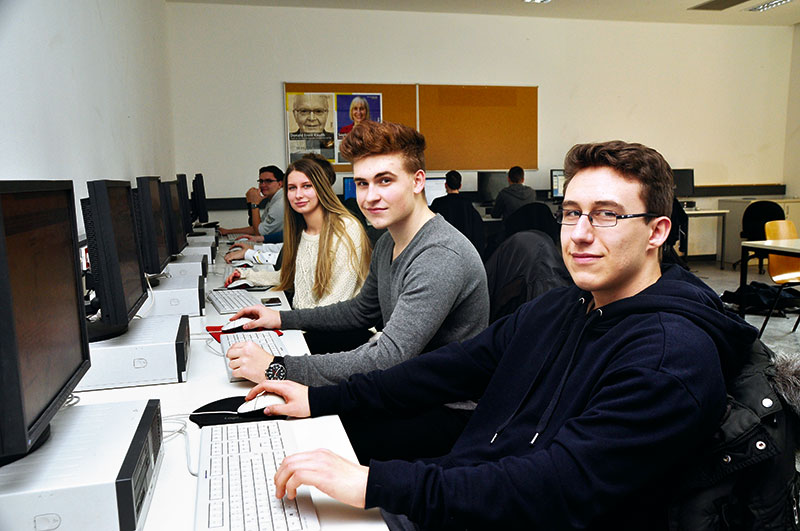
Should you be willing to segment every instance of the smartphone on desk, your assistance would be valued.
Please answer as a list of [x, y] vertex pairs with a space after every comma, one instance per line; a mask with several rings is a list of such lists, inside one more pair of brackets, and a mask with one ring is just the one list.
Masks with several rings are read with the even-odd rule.
[[262, 299], [261, 298], [261, 303], [266, 306], [279, 306], [282, 304], [280, 299], [281, 298], [277, 297], [272, 296], [274, 297], [270, 297]]

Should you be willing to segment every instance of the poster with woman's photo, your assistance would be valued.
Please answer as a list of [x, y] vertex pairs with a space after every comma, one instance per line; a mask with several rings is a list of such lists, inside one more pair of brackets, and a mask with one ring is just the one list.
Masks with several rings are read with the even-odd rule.
[[288, 143], [290, 163], [296, 161], [304, 154], [309, 152], [318, 153], [333, 163], [335, 150], [334, 132], [336, 129], [334, 107], [334, 93], [288, 93], [286, 102]]
[[380, 122], [382, 119], [382, 94], [378, 93], [363, 94], [341, 93], [335, 94], [336, 102], [336, 120], [337, 132], [336, 145], [337, 163], [348, 163], [339, 152], [338, 147], [341, 141], [352, 129], [357, 124], [368, 120]]

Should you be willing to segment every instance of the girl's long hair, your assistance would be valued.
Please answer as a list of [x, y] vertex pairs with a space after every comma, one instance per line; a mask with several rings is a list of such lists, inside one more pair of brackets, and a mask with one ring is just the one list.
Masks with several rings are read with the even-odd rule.
[[[304, 217], [291, 208], [288, 197], [288, 177], [291, 172], [296, 171], [307, 176], [315, 190], [318, 200], [323, 212], [323, 223], [319, 241], [319, 246], [312, 293], [314, 298], [318, 300], [330, 292], [332, 278], [335, 273], [332, 269], [333, 260], [337, 250], [336, 242], [347, 247], [351, 267], [358, 273], [358, 287], [362, 285], [368, 273], [371, 254], [371, 246], [364, 229], [359, 220], [345, 208], [333, 191], [330, 181], [320, 165], [310, 158], [302, 158], [289, 165], [283, 177], [284, 199], [284, 236], [283, 253], [278, 290], [292, 290], [294, 286], [295, 266], [302, 231], [307, 228]], [[357, 242], [353, 241], [345, 226], [345, 218], [349, 219], [359, 228], [358, 235], [361, 253], [357, 253]]]

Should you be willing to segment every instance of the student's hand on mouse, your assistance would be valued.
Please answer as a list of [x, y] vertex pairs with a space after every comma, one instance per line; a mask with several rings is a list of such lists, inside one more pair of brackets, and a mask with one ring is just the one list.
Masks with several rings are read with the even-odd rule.
[[236, 249], [240, 249], [244, 250], [253, 249], [254, 245], [249, 243], [241, 242], [237, 241], [232, 244], [228, 252], [230, 252]]
[[259, 204], [265, 197], [259, 192], [261, 191], [257, 188], [254, 187], [247, 190], [246, 195], [246, 199], [248, 203], [254, 203]]
[[276, 488], [276, 497], [281, 498], [286, 494], [290, 500], [296, 497], [298, 487], [302, 485], [314, 486], [326, 494], [342, 502], [357, 508], [364, 508], [369, 468], [347, 460], [327, 449], [319, 449], [308, 452], [302, 452], [285, 457], [274, 477]]
[[263, 243], [264, 241], [264, 236], [258, 235], [242, 235], [243, 238], [245, 238], [250, 241], [258, 243]]
[[239, 260], [244, 259], [245, 255], [245, 249], [235, 249], [227, 252], [224, 257], [226, 262], [230, 263], [235, 260]]
[[241, 278], [241, 274], [238, 270], [234, 270], [226, 279], [224, 283], [226, 287], [232, 282], [237, 279]]
[[306, 418], [310, 416], [310, 408], [308, 400], [308, 387], [293, 381], [267, 380], [263, 380], [263, 373], [262, 376], [262, 381], [250, 390], [245, 399], [250, 401], [263, 392], [267, 392], [277, 394], [283, 397], [286, 403], [269, 406], [265, 409], [265, 414], [270, 415], [284, 415], [299, 418]]
[[238, 342], [231, 345], [226, 354], [234, 377], [244, 378], [255, 383], [263, 381], [265, 376], [265, 371], [274, 358], [273, 356], [255, 343], [250, 341]]
[[265, 307], [261, 305], [254, 305], [242, 309], [230, 318], [231, 321], [242, 317], [247, 317], [254, 320], [250, 323], [244, 325], [244, 330], [256, 328], [264, 328], [272, 330], [281, 328], [281, 320], [279, 312]]

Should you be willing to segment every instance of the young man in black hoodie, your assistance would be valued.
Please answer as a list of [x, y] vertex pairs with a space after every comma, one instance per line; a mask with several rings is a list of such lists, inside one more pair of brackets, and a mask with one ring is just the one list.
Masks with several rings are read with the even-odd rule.
[[278, 495], [293, 497], [299, 484], [312, 484], [335, 498], [357, 507], [381, 507], [391, 529], [664, 529], [670, 484], [682, 461], [715, 431], [727, 405], [723, 374], [727, 365], [755, 340], [756, 330], [725, 310], [715, 292], [680, 267], [659, 265], [660, 248], [669, 233], [672, 198], [671, 169], [659, 153], [642, 145], [615, 141], [573, 146], [565, 160], [567, 183], [563, 209], [559, 213], [563, 258], [576, 287], [554, 289], [497, 322], [471, 340], [447, 346], [384, 371], [355, 376], [340, 385], [310, 389], [290, 382], [265, 382], [252, 389], [249, 398], [265, 390], [282, 394], [288, 403], [264, 410], [269, 414], [303, 417], [354, 411], [395, 411], [479, 397], [478, 407], [449, 454], [423, 461], [372, 461], [364, 468], [323, 450], [287, 456], [275, 477]]

